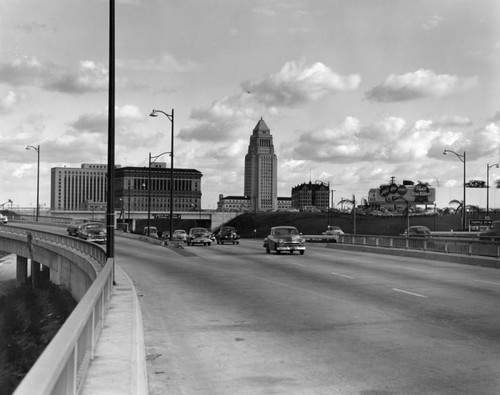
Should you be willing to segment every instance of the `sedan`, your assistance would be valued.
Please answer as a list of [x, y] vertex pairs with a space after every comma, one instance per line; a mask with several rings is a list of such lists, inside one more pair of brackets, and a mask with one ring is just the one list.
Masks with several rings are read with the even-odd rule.
[[77, 233], [78, 233], [78, 237], [83, 239], [89, 241], [97, 243], [106, 243], [106, 228], [104, 224], [99, 222], [89, 222], [84, 224], [79, 227]]
[[182, 242], [186, 242], [188, 236], [185, 230], [175, 230], [173, 233], [173, 235], [172, 240]]
[[275, 227], [272, 227], [269, 235], [264, 240], [264, 247], [267, 253], [274, 251], [278, 254], [284, 251], [288, 251], [292, 254], [297, 250], [302, 256], [305, 252], [306, 248], [304, 239], [296, 228], [291, 226], [279, 226]]
[[188, 235], [187, 240], [187, 244], [188, 246], [196, 244], [208, 245], [209, 247], [212, 243], [211, 234], [207, 229], [198, 227], [196, 228], [191, 228]]

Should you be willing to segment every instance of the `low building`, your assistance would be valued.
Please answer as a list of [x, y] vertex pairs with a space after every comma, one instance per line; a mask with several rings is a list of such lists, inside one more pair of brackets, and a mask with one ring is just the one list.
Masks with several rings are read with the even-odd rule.
[[224, 197], [221, 193], [219, 196], [219, 200], [217, 204], [217, 211], [250, 211], [250, 198], [245, 196], [232, 196], [234, 195]]
[[292, 195], [291, 199], [292, 207], [301, 211], [327, 211], [329, 208], [329, 197], [330, 195], [329, 184], [318, 181], [314, 183], [311, 182], [302, 184], [292, 188]]
[[[115, 170], [115, 207], [124, 211], [145, 211], [149, 209], [153, 212], [165, 213], [170, 211], [171, 171], [164, 162], [157, 162], [151, 168], [145, 167], [122, 167]], [[202, 173], [194, 169], [173, 168], [173, 210], [177, 212], [197, 210], [201, 209], [201, 181]]]

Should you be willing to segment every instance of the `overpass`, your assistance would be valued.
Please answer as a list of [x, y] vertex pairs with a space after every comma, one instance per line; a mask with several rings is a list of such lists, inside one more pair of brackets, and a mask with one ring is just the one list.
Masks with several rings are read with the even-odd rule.
[[[0, 226], [0, 249], [15, 254], [17, 267], [16, 282], [22, 283], [27, 281], [30, 266], [33, 282], [48, 280], [65, 286], [79, 302], [72, 314], [17, 389], [15, 395], [65, 393], [99, 393], [99, 385], [113, 383], [112, 393], [147, 393], [147, 381], [140, 309], [133, 283], [114, 261], [106, 259], [104, 251], [101, 247], [84, 241], [54, 233], [10, 226]], [[468, 242], [461, 241], [447, 245], [447, 251], [430, 251], [425, 240], [412, 241], [399, 238], [345, 235], [339, 244], [323, 243], [325, 247], [354, 249], [393, 254], [396, 249], [399, 254], [417, 254], [421, 258], [458, 260], [462, 263], [471, 263], [499, 267], [499, 246], [488, 247], [492, 255], [482, 257], [472, 254], [480, 252]], [[467, 245], [450, 254], [455, 246]], [[128, 322], [130, 326], [123, 327]]]

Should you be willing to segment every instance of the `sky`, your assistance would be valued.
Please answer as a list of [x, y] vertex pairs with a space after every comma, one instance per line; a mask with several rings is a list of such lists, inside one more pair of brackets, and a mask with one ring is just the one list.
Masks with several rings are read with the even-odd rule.
[[[116, 30], [115, 163], [124, 166], [148, 166], [148, 157], [171, 151], [170, 140], [171, 123], [166, 116], [149, 117], [152, 108], [174, 113], [174, 167], [196, 169], [202, 172], [202, 209], [215, 209], [219, 195], [243, 195], [244, 158], [253, 128], [262, 117], [270, 129], [278, 159], [278, 196], [290, 196], [292, 187], [311, 181], [329, 182], [335, 202], [353, 195], [358, 199], [368, 196], [368, 190], [392, 179], [428, 182], [434, 187], [448, 187], [460, 191], [463, 184], [463, 164], [457, 155], [442, 155], [444, 148], [466, 156], [467, 179], [486, 180], [487, 166], [500, 162], [500, 1], [489, 0], [116, 0]], [[25, 146], [40, 147], [40, 205], [50, 207], [50, 172], [53, 167], [80, 167], [82, 163], [107, 163], [109, 46], [109, 0], [0, 0], [0, 204], [12, 199], [14, 206], [36, 206], [37, 152]], [[500, 169], [490, 167], [490, 185], [500, 178]], [[170, 163], [168, 153], [156, 159]], [[445, 198], [462, 199], [459, 192]]]

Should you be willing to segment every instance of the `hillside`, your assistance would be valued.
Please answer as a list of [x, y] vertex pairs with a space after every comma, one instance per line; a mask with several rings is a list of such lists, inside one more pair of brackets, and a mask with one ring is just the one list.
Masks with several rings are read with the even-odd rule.
[[[349, 214], [307, 213], [279, 212], [265, 213], [245, 213], [229, 221], [226, 225], [235, 227], [242, 238], [265, 238], [271, 226], [288, 225], [297, 227], [302, 234], [320, 234], [326, 230], [328, 224], [340, 226], [345, 233], [354, 233], [353, 217]], [[394, 236], [402, 233], [406, 227], [406, 218], [399, 216], [390, 217], [364, 216], [356, 216], [356, 234], [387, 235]], [[432, 231], [440, 231], [461, 230], [461, 215], [453, 215], [425, 216], [410, 216], [410, 226], [417, 225], [427, 226]], [[491, 217], [495, 220], [500, 220], [500, 214]]]

